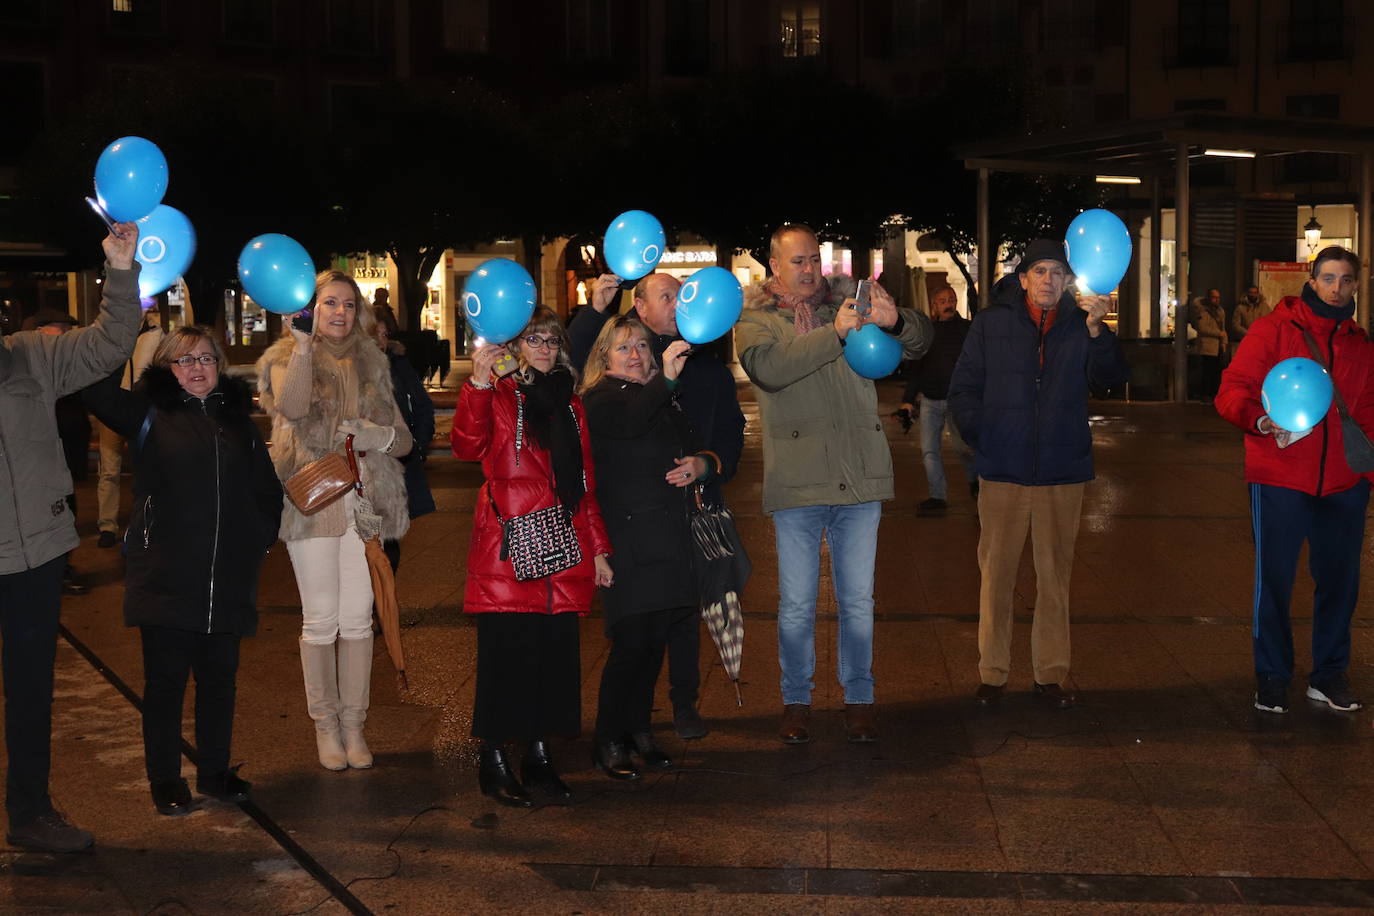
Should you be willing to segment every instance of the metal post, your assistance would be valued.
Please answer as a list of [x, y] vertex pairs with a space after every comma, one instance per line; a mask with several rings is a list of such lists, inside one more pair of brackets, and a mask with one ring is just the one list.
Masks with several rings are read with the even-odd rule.
[[991, 249], [989, 214], [989, 170], [981, 167], [978, 171], [977, 200], [978, 291], [978, 306], [980, 310], [990, 306], [993, 265], [996, 255]]
[[1370, 266], [1371, 254], [1374, 250], [1374, 241], [1371, 237], [1371, 191], [1371, 185], [1374, 181], [1374, 153], [1366, 152], [1360, 155], [1361, 164], [1359, 192], [1357, 252], [1361, 263], [1358, 285], [1357, 321], [1360, 326], [1368, 329], [1370, 320], [1370, 305], [1369, 301], [1370, 281]]
[[1150, 264], [1149, 337], [1158, 339], [1161, 335], [1160, 297], [1161, 293], [1163, 269], [1161, 257], [1162, 225], [1161, 180], [1157, 176], [1151, 180], [1151, 239]]
[[1179, 141], [1176, 151], [1175, 200], [1176, 252], [1176, 299], [1174, 329], [1174, 403], [1186, 404], [1188, 393], [1187, 333], [1189, 312], [1189, 213], [1190, 205], [1188, 143]]

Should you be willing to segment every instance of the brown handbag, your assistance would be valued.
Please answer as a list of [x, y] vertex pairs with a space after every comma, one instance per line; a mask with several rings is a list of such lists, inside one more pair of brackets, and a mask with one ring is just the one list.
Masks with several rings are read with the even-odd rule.
[[302, 514], [311, 515], [335, 501], [359, 482], [355, 456], [352, 449], [353, 436], [349, 435], [345, 442], [346, 456], [334, 451], [304, 466], [287, 480], [284, 487], [287, 496]]

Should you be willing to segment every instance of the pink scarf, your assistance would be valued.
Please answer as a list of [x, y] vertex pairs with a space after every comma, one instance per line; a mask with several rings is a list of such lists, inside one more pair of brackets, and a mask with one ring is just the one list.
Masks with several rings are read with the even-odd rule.
[[787, 292], [778, 278], [774, 275], [766, 284], [765, 291], [774, 297], [779, 308], [794, 310], [794, 326], [797, 334], [802, 335], [822, 325], [815, 317], [815, 308], [823, 304], [829, 296], [829, 286], [824, 277], [819, 278], [817, 291], [808, 297], [803, 297]]

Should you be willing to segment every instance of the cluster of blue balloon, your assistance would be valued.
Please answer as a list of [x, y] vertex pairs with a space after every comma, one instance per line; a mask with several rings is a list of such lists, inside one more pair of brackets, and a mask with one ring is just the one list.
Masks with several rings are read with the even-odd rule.
[[1096, 208], [1083, 211], [1071, 222], [1065, 239], [1070, 265], [1074, 272], [1079, 289], [1088, 294], [1108, 294], [1119, 285], [1129, 266], [1132, 254], [1132, 245], [1129, 232], [1123, 222], [1114, 213]]
[[140, 295], [146, 299], [171, 287], [190, 265], [196, 249], [196, 236], [190, 221], [181, 211], [161, 203], [168, 186], [168, 166], [165, 156], [155, 144], [142, 137], [122, 137], [108, 145], [98, 158], [94, 177], [97, 211], [109, 222], [138, 221], [139, 241], [135, 255], [141, 266], [139, 281]]
[[1280, 361], [1267, 374], [1262, 384], [1261, 393], [1262, 404], [1271, 421], [1282, 429], [1296, 433], [1307, 432], [1328, 414], [1333, 397], [1332, 380], [1324, 367], [1313, 360], [1301, 356]]

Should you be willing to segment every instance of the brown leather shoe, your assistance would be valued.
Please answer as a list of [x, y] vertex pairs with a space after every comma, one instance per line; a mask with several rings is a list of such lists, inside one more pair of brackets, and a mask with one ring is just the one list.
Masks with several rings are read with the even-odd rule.
[[1066, 690], [1058, 683], [1046, 684], [1036, 683], [1034, 690], [1038, 698], [1059, 708], [1064, 709], [1072, 708], [1076, 703], [1076, 698], [1073, 693]]
[[1003, 697], [1005, 693], [1005, 685], [981, 684], [975, 694], [975, 700], [978, 705], [986, 707], [997, 704]]
[[874, 704], [847, 704], [845, 706], [845, 714], [846, 736], [848, 741], [854, 743], [872, 743], [878, 741], [878, 735], [876, 725], [876, 709]]
[[808, 729], [810, 709], [808, 704], [785, 704], [779, 734], [782, 741], [788, 744], [800, 744], [809, 742], [809, 734]]

